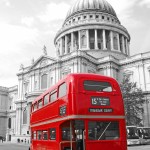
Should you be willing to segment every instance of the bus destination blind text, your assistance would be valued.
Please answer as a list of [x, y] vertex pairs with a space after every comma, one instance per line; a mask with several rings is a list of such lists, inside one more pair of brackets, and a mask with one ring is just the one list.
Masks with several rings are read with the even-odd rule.
[[94, 105], [105, 106], [109, 106], [110, 104], [110, 102], [109, 98], [103, 97], [91, 97], [91, 104]]
[[109, 108], [89, 108], [89, 112], [93, 112], [104, 113], [109, 113], [113, 112], [113, 109]]

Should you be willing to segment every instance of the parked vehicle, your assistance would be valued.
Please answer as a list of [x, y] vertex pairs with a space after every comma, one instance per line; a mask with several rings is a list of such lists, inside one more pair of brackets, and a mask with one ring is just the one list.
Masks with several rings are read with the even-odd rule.
[[150, 127], [137, 127], [137, 131], [139, 136], [140, 142], [140, 144], [150, 144]]
[[127, 131], [127, 145], [140, 145], [140, 140], [139, 136], [137, 132], [137, 127], [135, 126], [128, 126], [126, 127]]

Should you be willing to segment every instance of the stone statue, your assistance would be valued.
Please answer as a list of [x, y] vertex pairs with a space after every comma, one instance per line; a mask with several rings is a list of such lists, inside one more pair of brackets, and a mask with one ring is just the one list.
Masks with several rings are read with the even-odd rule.
[[44, 55], [47, 55], [47, 49], [45, 45], [44, 44], [43, 51]]
[[24, 69], [24, 65], [22, 64], [21, 63], [20, 68], [19, 70], [23, 70]]

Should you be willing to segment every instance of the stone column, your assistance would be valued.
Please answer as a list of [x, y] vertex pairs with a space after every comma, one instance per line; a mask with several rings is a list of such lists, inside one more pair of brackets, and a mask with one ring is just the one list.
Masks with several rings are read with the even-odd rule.
[[[30, 124], [30, 119], [31, 107], [31, 102], [30, 102], [28, 103], [27, 104], [27, 109], [26, 107], [27, 111], [27, 125], [29, 128]], [[28, 129], [27, 128], [27, 130], [28, 130]]]
[[128, 56], [128, 45], [127, 38], [125, 38], [126, 49], [126, 53]]
[[21, 114], [22, 110], [19, 105], [19, 108], [16, 109], [16, 130], [17, 128], [16, 133], [17, 135], [21, 135], [21, 130], [22, 118], [21, 119], [22, 112]]
[[71, 52], [73, 52], [74, 48], [74, 44], [73, 46], [74, 40], [74, 33], [72, 31], [71, 36]]
[[30, 80], [29, 85], [29, 91], [32, 92], [32, 75], [30, 75], [29, 80]]
[[128, 56], [130, 56], [130, 44], [129, 41], [127, 47], [128, 45]]
[[63, 55], [63, 44], [61, 43], [63, 43], [62, 39], [63, 40], [61, 36], [60, 41], [60, 55]]
[[67, 54], [67, 35], [65, 35], [65, 54]]
[[119, 37], [119, 33], [117, 33], [117, 37], [118, 47], [118, 51], [120, 51], [120, 46]]
[[97, 33], [97, 29], [95, 29], [95, 49], [98, 49], [98, 44]]
[[110, 31], [110, 46], [111, 48], [109, 49], [114, 50], [113, 41], [113, 33], [114, 32]]
[[87, 38], [87, 49], [90, 49], [89, 44], [89, 30], [87, 28], [86, 32]]
[[122, 34], [122, 50], [124, 54], [125, 52], [125, 47], [124, 36]]
[[78, 34], [78, 38], [79, 50], [81, 49], [81, 33], [79, 29]]
[[106, 41], [105, 30], [103, 30], [103, 50], [106, 50]]

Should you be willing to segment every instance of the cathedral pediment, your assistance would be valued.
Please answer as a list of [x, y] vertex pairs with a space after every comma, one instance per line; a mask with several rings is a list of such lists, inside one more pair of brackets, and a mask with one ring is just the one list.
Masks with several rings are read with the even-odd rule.
[[42, 56], [39, 58], [34, 62], [32, 62], [32, 67], [31, 65], [30, 69], [35, 69], [44, 67], [51, 64], [52, 63], [53, 63], [57, 60], [53, 58], [48, 56]]

